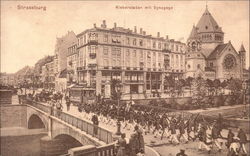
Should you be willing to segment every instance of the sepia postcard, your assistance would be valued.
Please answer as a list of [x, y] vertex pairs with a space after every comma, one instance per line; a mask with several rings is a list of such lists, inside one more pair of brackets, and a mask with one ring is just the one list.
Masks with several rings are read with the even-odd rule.
[[1, 59], [0, 82], [0, 135], [1, 145], [0, 156], [250, 156], [250, 132], [249, 117], [250, 99], [249, 4], [249, 0], [214, 0], [200, 1], [163, 0], [159, 1], [137, 0], [114, 0], [110, 1], [102, 0], [89, 1], [85, 0], [66, 1], [60, 0], [43, 1], [15, 0], [1, 0]]

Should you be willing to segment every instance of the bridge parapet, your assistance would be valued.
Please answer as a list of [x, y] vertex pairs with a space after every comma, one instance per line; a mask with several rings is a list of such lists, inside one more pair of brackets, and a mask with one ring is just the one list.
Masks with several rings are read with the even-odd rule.
[[70, 149], [69, 148], [68, 155], [64, 155], [67, 156], [82, 156], [80, 155], [89, 156], [114, 156], [115, 154], [115, 144], [113, 143], [111, 144], [110, 144], [102, 146], [96, 147], [92, 145], [82, 146], [84, 147], [78, 147]]
[[97, 126], [85, 120], [83, 120], [79, 118], [64, 112], [54, 109], [50, 106], [39, 103], [32, 101], [27, 101], [27, 105], [28, 104], [53, 116], [63, 121], [68, 124], [73, 126], [83, 131], [87, 134], [92, 136], [92, 137], [96, 138], [101, 141], [106, 142], [104, 143], [109, 144], [113, 142], [112, 132]]

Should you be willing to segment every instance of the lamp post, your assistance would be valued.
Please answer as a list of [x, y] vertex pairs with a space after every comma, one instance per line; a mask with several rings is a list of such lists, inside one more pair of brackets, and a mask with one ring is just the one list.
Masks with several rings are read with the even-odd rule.
[[246, 93], [247, 85], [245, 81], [243, 81], [243, 88], [242, 86], [243, 90], [243, 103], [245, 106], [245, 110], [246, 108]]
[[117, 118], [117, 132], [114, 134], [118, 135], [121, 135], [121, 130], [120, 115], [120, 100], [121, 96], [122, 92], [121, 94], [121, 89], [122, 85], [118, 83], [115, 85], [115, 87], [117, 98], [118, 107], [117, 114], [118, 118], [117, 116], [118, 120]]

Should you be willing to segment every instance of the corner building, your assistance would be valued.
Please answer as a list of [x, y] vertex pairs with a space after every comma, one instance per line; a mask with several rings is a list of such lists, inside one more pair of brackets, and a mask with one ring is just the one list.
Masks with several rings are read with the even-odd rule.
[[170, 75], [181, 78], [185, 70], [185, 44], [178, 41], [170, 40], [167, 35], [165, 38], [161, 37], [159, 32], [157, 33], [157, 37], [155, 37], [148, 35], [141, 29], [137, 32], [136, 26], [132, 32], [132, 30], [117, 26], [115, 22], [113, 28], [107, 28], [105, 19], [100, 27], [97, 27], [94, 23], [94, 27], [83, 32], [77, 35], [78, 42], [77, 47], [78, 55], [77, 74], [78, 78], [77, 79], [79, 84], [81, 84], [96, 88], [96, 95], [100, 94], [107, 97], [107, 85], [110, 85], [111, 79], [117, 79], [121, 80], [123, 88], [123, 99], [130, 99], [128, 98], [139, 99], [147, 98], [153, 96], [152, 92], [157, 92], [162, 93], [164, 90], [164, 77]]

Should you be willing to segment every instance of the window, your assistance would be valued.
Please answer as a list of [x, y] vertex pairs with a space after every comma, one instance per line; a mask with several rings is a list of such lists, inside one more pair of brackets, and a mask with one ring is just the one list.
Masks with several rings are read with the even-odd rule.
[[192, 67], [189, 65], [187, 65], [188, 69], [190, 69]]
[[156, 44], [157, 43], [153, 42], [153, 48], [156, 48]]
[[211, 67], [213, 67], [213, 63], [211, 61], [210, 66]]
[[108, 47], [104, 47], [103, 50], [103, 52], [104, 56], [108, 56]]
[[136, 57], [136, 50], [134, 50], [133, 53], [133, 57]]
[[143, 46], [143, 41], [141, 39], [139, 42], [140, 46]]
[[132, 85], [130, 85], [130, 89], [131, 93], [138, 93], [138, 85], [134, 84]]
[[126, 57], [127, 55], [129, 58], [130, 54], [129, 49], [127, 49], [126, 53]]
[[104, 35], [104, 42], [108, 42], [108, 35]]
[[161, 49], [161, 43], [158, 43], [158, 49]]
[[143, 59], [143, 51], [141, 49], [140, 54], [140, 59]]
[[96, 41], [98, 36], [98, 34], [96, 33], [89, 33], [89, 37], [91, 41], [92, 40], [93, 42], [93, 40]]
[[168, 44], [164, 43], [164, 49], [167, 49], [167, 45]]
[[86, 35], [84, 35], [84, 45], [86, 42]]
[[126, 44], [129, 45], [130, 45], [130, 39], [128, 37], [126, 40]]
[[121, 36], [116, 35], [112, 35], [112, 43], [115, 43], [120, 44], [121, 42]]
[[208, 29], [208, 26], [205, 26], [205, 29]]
[[136, 45], [136, 39], [133, 40], [133, 45]]
[[176, 50], [178, 53], [179, 49], [179, 46], [177, 44], [176, 46]]

